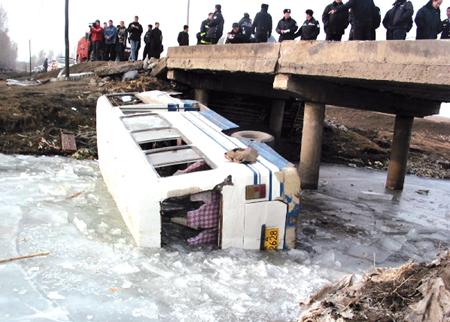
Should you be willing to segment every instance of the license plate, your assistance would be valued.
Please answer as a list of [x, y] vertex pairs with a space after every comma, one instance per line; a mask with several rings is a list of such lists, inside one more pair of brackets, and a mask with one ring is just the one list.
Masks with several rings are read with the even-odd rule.
[[279, 228], [266, 228], [265, 233], [264, 249], [269, 250], [276, 250], [278, 249], [279, 241]]

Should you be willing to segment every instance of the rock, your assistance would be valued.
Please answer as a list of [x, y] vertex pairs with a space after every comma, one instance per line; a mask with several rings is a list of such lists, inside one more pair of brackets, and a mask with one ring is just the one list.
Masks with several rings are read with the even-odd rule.
[[124, 74], [122, 80], [123, 81], [127, 81], [134, 80], [138, 78], [138, 71], [136, 70], [132, 70], [134, 71], [129, 71]]

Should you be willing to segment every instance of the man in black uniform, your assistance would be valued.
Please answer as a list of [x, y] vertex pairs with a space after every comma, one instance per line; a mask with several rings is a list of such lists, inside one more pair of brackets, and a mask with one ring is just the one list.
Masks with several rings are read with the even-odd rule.
[[344, 11], [352, 10], [353, 40], [372, 40], [374, 36], [374, 18], [376, 15], [376, 8], [373, 0], [349, 0], [346, 4], [337, 7], [329, 12], [331, 14], [335, 14]]
[[442, 29], [441, 39], [450, 39], [450, 7], [448, 7], [447, 10], [447, 19], [443, 20], [442, 23]]
[[207, 34], [207, 38], [211, 41], [212, 44], [217, 44], [217, 43], [222, 36], [223, 34], [224, 19], [222, 14], [221, 11], [221, 6], [222, 5], [218, 4], [215, 7], [215, 11], [212, 18], [211, 22], [209, 24], [209, 29]]
[[258, 43], [267, 42], [268, 38], [270, 38], [272, 31], [272, 16], [268, 13], [268, 9], [269, 5], [265, 4], [261, 4], [261, 11], [257, 13], [254, 19], [252, 27], [253, 27], [253, 31], [255, 35], [255, 41]]
[[154, 28], [151, 33], [150, 38], [150, 45], [149, 56], [155, 58], [159, 59], [161, 54], [163, 50], [163, 47], [162, 42], [163, 38], [161, 30], [159, 28], [159, 24], [157, 21]]
[[411, 1], [403, 0], [396, 0], [392, 7], [386, 14], [383, 20], [383, 26], [387, 29], [386, 38], [388, 40], [405, 40], [407, 32], [409, 32], [412, 27], [413, 23], [413, 19], [412, 18], [414, 11]]
[[149, 53], [150, 49], [150, 39], [153, 26], [150, 24], [149, 26], [148, 24], [148, 29], [145, 35], [144, 36], [144, 42], [145, 44], [143, 56], [143, 60], [145, 60], [148, 55], [150, 59]]
[[248, 43], [247, 38], [243, 33], [240, 27], [239, 23], [233, 23], [232, 27], [232, 31], [227, 34], [226, 44], [230, 43], [233, 44], [244, 43]]
[[442, 0], [430, 0], [427, 4], [418, 11], [415, 18], [415, 22], [417, 26], [417, 30], [416, 39], [437, 39], [438, 34], [441, 33], [443, 26], [440, 17], [440, 10], [439, 8], [442, 3]]
[[299, 29], [296, 35], [296, 37], [300, 37], [301, 40], [316, 40], [318, 35], [320, 32], [319, 22], [313, 17], [313, 10], [309, 9], [307, 10], [306, 11], [306, 19], [302, 26]]
[[251, 42], [251, 37], [253, 28], [252, 27], [252, 21], [250, 18], [248, 13], [244, 13], [244, 17], [238, 22], [240, 29], [241, 33], [245, 39], [246, 44], [247, 43]]
[[210, 42], [207, 38], [208, 31], [210, 27], [209, 26], [210, 22], [212, 21], [213, 13], [209, 13], [208, 16], [208, 18], [201, 23], [200, 33], [197, 33], [197, 44], [200, 45], [206, 45], [210, 44]]
[[283, 14], [284, 12], [284, 16], [278, 23], [276, 30], [277, 33], [280, 34], [279, 41], [280, 42], [287, 40], [294, 40], [298, 26], [295, 20], [291, 18], [291, 10], [289, 9], [284, 9]]
[[326, 40], [333, 41], [341, 41], [343, 35], [345, 31], [349, 24], [349, 12], [344, 10], [345, 11], [336, 12], [334, 15], [329, 12], [338, 7], [343, 5], [342, 0], [336, 0], [327, 6], [324, 11], [322, 17], [322, 22], [323, 22], [326, 35]]
[[179, 33], [177, 40], [179, 44], [179, 46], [189, 46], [189, 32], [188, 34], [189, 29], [188, 25], [184, 25], [183, 29], [184, 30]]

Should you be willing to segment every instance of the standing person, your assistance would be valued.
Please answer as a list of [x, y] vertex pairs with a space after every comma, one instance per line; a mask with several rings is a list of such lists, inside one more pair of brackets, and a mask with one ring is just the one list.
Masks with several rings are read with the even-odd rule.
[[442, 4], [442, 0], [430, 0], [426, 5], [419, 9], [415, 18], [415, 22], [417, 26], [417, 30], [416, 39], [437, 39], [438, 34], [442, 31], [442, 23], [440, 17], [440, 5]]
[[305, 11], [306, 15], [306, 19], [302, 25], [299, 29], [296, 35], [296, 37], [300, 37], [301, 40], [316, 40], [320, 32], [320, 28], [319, 23], [313, 16], [314, 12], [310, 9], [309, 9]]
[[177, 39], [179, 46], [189, 46], [189, 27], [188, 25], [184, 25], [183, 29], [184, 30], [180, 32]]
[[257, 13], [254, 19], [252, 27], [255, 35], [255, 42], [260, 43], [267, 42], [271, 36], [272, 30], [272, 17], [268, 12], [269, 4], [261, 4], [261, 11]]
[[125, 25], [124, 21], [120, 21], [120, 23], [117, 27], [116, 58], [116, 59], [120, 61], [124, 61], [125, 59], [125, 50], [127, 46], [128, 30], [126, 26]]
[[209, 24], [209, 29], [207, 34], [207, 38], [209, 39], [212, 44], [217, 44], [220, 38], [222, 37], [223, 33], [224, 19], [221, 10], [221, 6], [222, 5], [218, 4], [215, 7], [215, 11]]
[[150, 35], [150, 43], [149, 54], [150, 58], [155, 58], [159, 59], [161, 54], [163, 51], [163, 47], [162, 43], [163, 39], [162, 33], [159, 28], [159, 22], [155, 22], [155, 26]]
[[403, 0], [396, 0], [392, 7], [385, 15], [383, 22], [383, 26], [387, 29], [386, 36], [386, 40], [405, 40], [407, 32], [409, 32], [412, 27], [413, 23], [413, 19], [412, 19], [414, 11], [411, 1]]
[[143, 60], [145, 60], [147, 56], [150, 58], [150, 54], [149, 56], [150, 50], [150, 43], [151, 35], [153, 27], [150, 23], [148, 26], [148, 29], [144, 36], [144, 44], [145, 44], [143, 56]]
[[213, 13], [209, 13], [208, 16], [208, 18], [201, 23], [200, 33], [197, 33], [197, 45], [205, 45], [210, 44], [210, 42], [207, 37], [208, 31], [210, 27], [209, 26], [210, 22], [211, 23], [213, 17]]
[[45, 59], [43, 63], [43, 71], [46, 72], [48, 71], [48, 58], [45, 58]]
[[108, 25], [104, 30], [105, 45], [105, 49], [104, 60], [106, 61], [110, 60], [114, 61], [116, 58], [116, 48], [117, 32], [117, 28], [113, 25], [113, 21], [109, 19], [108, 24]]
[[344, 11], [352, 10], [353, 40], [372, 40], [374, 35], [373, 36], [374, 24], [374, 18], [376, 11], [375, 5], [373, 0], [349, 0], [346, 4], [337, 7], [331, 10], [328, 14], [335, 14]]
[[323, 22], [326, 35], [326, 40], [331, 41], [341, 41], [342, 37], [345, 32], [345, 29], [348, 27], [350, 19], [349, 16], [349, 11], [340, 11], [333, 15], [329, 12], [338, 7], [343, 5], [342, 0], [336, 0], [327, 6], [324, 11], [322, 17], [322, 22]]
[[283, 14], [284, 12], [284, 17], [279, 21], [277, 26], [276, 31], [280, 36], [279, 38], [279, 42], [281, 42], [287, 40], [294, 40], [298, 26], [295, 20], [291, 18], [291, 10], [289, 9], [284, 9]]
[[231, 43], [231, 44], [246, 43], [248, 42], [247, 38], [243, 33], [240, 27], [239, 23], [233, 23], [231, 33], [230, 31], [227, 35], [226, 44]]
[[102, 60], [101, 52], [104, 39], [103, 29], [100, 25], [100, 21], [98, 19], [94, 24], [90, 26], [91, 37], [92, 41], [92, 49], [93, 55], [92, 59], [93, 61]]
[[139, 22], [139, 17], [135, 15], [134, 22], [130, 23], [128, 27], [129, 40], [131, 47], [131, 51], [130, 60], [135, 62], [138, 58], [138, 54], [140, 46], [141, 40], [141, 36], [143, 32], [143, 28], [141, 24]]
[[447, 19], [443, 20], [442, 23], [442, 30], [441, 39], [450, 39], [450, 7], [448, 7], [447, 10]]
[[77, 63], [81, 63], [85, 62], [89, 60], [89, 50], [90, 46], [89, 37], [89, 33], [86, 33], [84, 38], [83, 36], [78, 42], [77, 47], [77, 53], [76, 57]]
[[252, 21], [248, 13], [244, 13], [244, 15], [242, 19], [240, 20], [238, 24], [239, 24], [240, 31], [243, 37], [244, 42], [248, 43], [251, 42], [251, 37], [253, 33]]

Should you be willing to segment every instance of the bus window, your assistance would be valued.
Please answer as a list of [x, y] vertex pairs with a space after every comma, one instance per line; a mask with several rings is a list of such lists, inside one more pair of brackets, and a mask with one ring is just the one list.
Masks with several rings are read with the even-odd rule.
[[128, 130], [132, 131], [136, 131], [149, 129], [160, 128], [166, 128], [171, 126], [166, 120], [155, 114], [136, 114], [138, 115], [133, 115], [122, 117], [124, 123]]
[[178, 130], [171, 128], [164, 128], [162, 129], [156, 129], [132, 132], [132, 135], [135, 140], [140, 146], [142, 150], [146, 151], [168, 147], [183, 146], [187, 145], [186, 141], [182, 138]]

